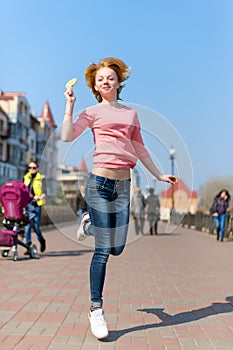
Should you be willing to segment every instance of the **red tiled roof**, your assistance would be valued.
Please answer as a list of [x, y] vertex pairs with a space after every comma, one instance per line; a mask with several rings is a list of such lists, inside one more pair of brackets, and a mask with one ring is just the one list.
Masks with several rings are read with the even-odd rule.
[[50, 124], [52, 127], [56, 127], [56, 125], [54, 121], [53, 117], [48, 101], [46, 101], [43, 107], [40, 117], [42, 119], [48, 120]]
[[13, 99], [14, 97], [19, 96], [23, 96], [24, 98], [25, 94], [24, 92], [8, 92], [6, 93], [1, 90], [0, 91], [0, 99], [5, 100]]
[[169, 187], [167, 191], [161, 191], [160, 196], [160, 197], [165, 198], [172, 198], [172, 192], [175, 192], [181, 190], [187, 193], [188, 197], [191, 198], [197, 198], [198, 196], [197, 191], [191, 191], [186, 185], [183, 181], [182, 179], [178, 179], [178, 181], [174, 186], [172, 190], [172, 186]]

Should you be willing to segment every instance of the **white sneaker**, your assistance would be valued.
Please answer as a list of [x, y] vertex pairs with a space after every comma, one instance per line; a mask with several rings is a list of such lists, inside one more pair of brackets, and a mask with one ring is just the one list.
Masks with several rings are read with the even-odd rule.
[[104, 314], [102, 309], [98, 309], [89, 313], [89, 318], [91, 329], [91, 331], [94, 336], [99, 339], [102, 339], [108, 336], [108, 331], [107, 324], [104, 318]]
[[83, 241], [87, 236], [86, 228], [86, 224], [89, 224], [90, 226], [90, 217], [88, 212], [85, 212], [82, 216], [82, 220], [79, 227], [77, 231], [77, 238], [79, 241]]

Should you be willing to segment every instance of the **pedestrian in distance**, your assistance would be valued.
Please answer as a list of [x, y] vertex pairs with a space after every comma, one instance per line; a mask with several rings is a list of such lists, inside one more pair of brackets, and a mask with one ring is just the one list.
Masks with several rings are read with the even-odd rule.
[[118, 256], [123, 252], [126, 242], [130, 212], [130, 169], [134, 168], [138, 158], [157, 180], [175, 184], [177, 180], [175, 176], [161, 174], [153, 162], [143, 143], [138, 116], [135, 110], [123, 104], [119, 103], [121, 91], [123, 87], [122, 83], [128, 78], [130, 71], [127, 65], [121, 59], [109, 57], [88, 66], [85, 72], [86, 83], [96, 98], [98, 103], [83, 110], [76, 120], [72, 121], [72, 117], [76, 98], [72, 87], [67, 86], [65, 93], [66, 103], [62, 128], [62, 139], [66, 142], [71, 142], [82, 134], [88, 126], [93, 133], [95, 145], [94, 158], [94, 166], [88, 177], [86, 195], [88, 213], [84, 214], [82, 222], [77, 232], [77, 239], [83, 239], [89, 233], [93, 233], [95, 240], [95, 247], [90, 267], [90, 290], [91, 294], [89, 319], [92, 332], [99, 340], [108, 336], [108, 328], [104, 317], [102, 296], [105, 279], [107, 261], [110, 255]]
[[142, 235], [144, 232], [145, 214], [144, 210], [146, 202], [143, 194], [142, 193], [140, 187], [136, 188], [131, 201], [131, 212], [134, 219], [135, 231], [135, 232], [137, 235], [141, 232]]
[[76, 204], [76, 210], [78, 217], [78, 221], [80, 224], [83, 215], [86, 211], [87, 213], [87, 205], [85, 197], [85, 187], [84, 185], [80, 185], [80, 186], [77, 193]]
[[153, 188], [149, 188], [149, 194], [147, 198], [146, 199], [146, 208], [147, 220], [149, 221], [150, 233], [152, 235], [153, 235], [153, 230], [155, 235], [159, 234], [158, 233], [157, 231], [158, 223], [158, 222], [160, 218], [160, 204], [158, 196], [154, 194], [154, 190]]
[[230, 196], [229, 192], [225, 189], [222, 189], [215, 197], [213, 203], [211, 211], [215, 222], [216, 232], [218, 241], [220, 239], [221, 242], [223, 242], [225, 234], [225, 230], [226, 214], [228, 206], [229, 206]]
[[42, 207], [45, 203], [46, 191], [45, 180], [45, 176], [39, 172], [39, 164], [35, 161], [31, 161], [28, 167], [28, 171], [24, 177], [24, 184], [27, 186], [32, 197], [29, 208], [29, 223], [25, 227], [25, 236], [26, 244], [29, 248], [32, 244], [31, 233], [32, 227], [35, 232], [40, 243], [40, 251], [43, 252], [46, 250], [46, 241], [42, 234], [40, 226], [42, 210]]

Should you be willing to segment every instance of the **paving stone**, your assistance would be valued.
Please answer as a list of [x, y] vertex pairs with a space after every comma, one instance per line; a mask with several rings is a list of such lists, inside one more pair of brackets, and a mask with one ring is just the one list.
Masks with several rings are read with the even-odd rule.
[[[19, 246], [19, 261], [15, 262], [8, 258], [0, 258], [0, 349], [9, 350], [143, 350], [233, 350], [233, 313], [232, 240], [219, 244], [213, 235], [186, 229], [178, 228], [172, 233], [166, 233], [164, 223], [159, 223], [159, 236], [151, 236], [147, 234], [142, 237], [135, 239], [133, 230], [129, 232], [131, 243], [127, 245], [122, 255], [118, 257], [110, 257], [107, 270], [107, 275], [104, 292], [104, 309], [109, 328], [109, 337], [99, 342], [91, 333], [87, 315], [89, 308], [89, 267], [93, 248], [86, 243], [82, 245], [68, 238], [56, 229], [43, 230], [48, 246], [47, 251], [41, 255], [39, 259], [28, 259], [23, 256], [23, 249]], [[75, 232], [76, 227], [70, 225], [69, 230]]]

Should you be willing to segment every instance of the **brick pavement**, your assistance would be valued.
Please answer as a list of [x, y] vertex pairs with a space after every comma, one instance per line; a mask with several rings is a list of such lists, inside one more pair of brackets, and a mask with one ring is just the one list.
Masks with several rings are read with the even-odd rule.
[[[199, 232], [181, 228], [176, 229], [173, 233], [165, 233], [164, 224], [159, 224], [159, 236], [146, 235], [127, 245], [123, 254], [118, 257], [111, 257], [109, 261], [104, 296], [104, 308], [110, 331], [109, 338], [100, 342], [91, 335], [87, 315], [89, 304], [89, 292], [88, 271], [93, 247], [76, 243], [73, 239], [75, 230], [73, 226], [64, 226], [63, 235], [58, 230], [49, 228], [44, 231], [48, 246], [47, 251], [38, 260], [31, 260], [23, 256], [23, 251], [19, 247], [20, 261], [14, 262], [8, 258], [0, 258], [0, 350], [9, 350], [132, 350], [233, 350], [233, 274], [232, 259], [233, 241], [217, 242], [214, 236]], [[131, 228], [129, 240], [133, 241], [135, 237]], [[68, 239], [65, 235], [72, 236]]]

